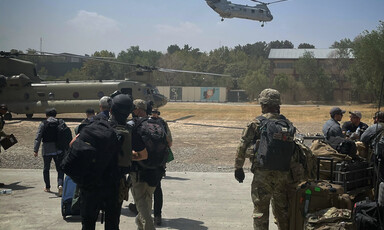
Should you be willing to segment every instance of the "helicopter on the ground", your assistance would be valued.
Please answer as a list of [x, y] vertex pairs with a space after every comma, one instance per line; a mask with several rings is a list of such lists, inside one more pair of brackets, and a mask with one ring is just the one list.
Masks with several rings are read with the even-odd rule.
[[[132, 72], [131, 80], [117, 80], [68, 81], [54, 82], [42, 81], [37, 74], [35, 65], [31, 62], [18, 59], [6, 52], [0, 52], [0, 104], [7, 104], [9, 112], [5, 115], [5, 119], [12, 119], [12, 113], [21, 114], [26, 114], [27, 118], [32, 118], [34, 113], [44, 113], [47, 108], [55, 107], [58, 113], [82, 113], [89, 108], [99, 111], [99, 99], [104, 96], [108, 96], [118, 90], [123, 93], [129, 95], [134, 99], [142, 99], [148, 101], [152, 101], [155, 107], [159, 107], [163, 106], [167, 103], [167, 99], [164, 95], [160, 94], [156, 87], [147, 82], [149, 73], [154, 70], [166, 72], [181, 72], [203, 74], [210, 74], [206, 73], [189, 71], [181, 71], [170, 69], [133, 65], [139, 68], [139, 71]], [[105, 62], [120, 63], [112, 60], [100, 60]], [[84, 57], [77, 55], [71, 55], [78, 57]]]
[[222, 17], [221, 22], [226, 18], [240, 18], [254, 20], [262, 22], [261, 26], [263, 27], [265, 22], [273, 21], [273, 17], [267, 5], [284, 1], [288, 0], [280, 0], [267, 3], [256, 0], [251, 0], [251, 1], [259, 3], [255, 6], [250, 6], [246, 5], [236, 4], [226, 0], [206, 0], [207, 4], [216, 12]]

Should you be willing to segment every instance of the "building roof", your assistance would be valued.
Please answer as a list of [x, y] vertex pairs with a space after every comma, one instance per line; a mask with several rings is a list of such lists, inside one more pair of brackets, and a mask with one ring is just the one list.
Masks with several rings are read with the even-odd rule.
[[[268, 58], [271, 59], [298, 59], [303, 56], [305, 52], [312, 52], [313, 54], [315, 59], [324, 59], [337, 58], [337, 50], [339, 49], [271, 49]], [[349, 58], [354, 58], [352, 53], [351, 53], [349, 49]]]

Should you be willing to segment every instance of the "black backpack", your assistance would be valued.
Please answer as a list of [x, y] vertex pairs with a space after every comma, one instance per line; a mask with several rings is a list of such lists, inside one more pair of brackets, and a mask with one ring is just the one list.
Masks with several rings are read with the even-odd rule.
[[91, 188], [102, 183], [102, 180], [107, 173], [108, 175], [108, 169], [117, 169], [117, 151], [116, 149], [118, 145], [117, 136], [114, 130], [106, 120], [101, 119], [94, 121], [87, 126], [83, 127], [78, 138], [72, 144], [64, 158], [61, 165], [64, 172], [73, 179], [73, 181], [81, 187], [86, 188]]
[[352, 157], [355, 157], [357, 152], [357, 148], [355, 143], [353, 140], [342, 138], [344, 137], [336, 136], [331, 136], [326, 142], [334, 149], [338, 151], [339, 153], [348, 155]]
[[367, 201], [366, 200], [355, 203], [352, 216], [355, 225], [357, 230], [373, 230], [384, 229], [380, 227], [382, 222], [379, 218], [383, 218], [383, 215], [384, 207], [379, 207], [375, 201]]
[[43, 121], [44, 127], [42, 131], [42, 142], [46, 143], [47, 142], [56, 142], [58, 139], [58, 128], [59, 122], [57, 121], [49, 121], [45, 120]]
[[139, 134], [142, 138], [145, 144], [148, 155], [148, 160], [138, 161], [138, 164], [144, 168], [149, 169], [154, 169], [165, 165], [168, 159], [168, 143], [166, 137], [166, 133], [165, 128], [163, 124], [160, 119], [143, 118], [138, 121], [137, 125]]
[[69, 143], [71, 142], [72, 138], [72, 133], [70, 129], [62, 119], [60, 119], [58, 120], [57, 133], [57, 139], [56, 144], [57, 148], [63, 151], [65, 151], [69, 149]]
[[290, 168], [290, 162], [291, 158], [294, 153], [295, 149], [294, 135], [296, 131], [296, 129], [283, 115], [279, 115], [279, 119], [268, 119], [263, 116], [256, 117], [260, 122], [260, 141], [257, 148], [258, 149], [254, 149], [256, 156], [258, 166], [269, 170], [288, 171]]

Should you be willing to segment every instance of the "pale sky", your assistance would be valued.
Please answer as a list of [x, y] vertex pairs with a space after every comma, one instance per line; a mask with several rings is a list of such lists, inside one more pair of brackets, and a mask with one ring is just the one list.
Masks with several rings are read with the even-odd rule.
[[[202, 51], [209, 51], [222, 46], [233, 48], [238, 45], [252, 44], [261, 41], [290, 40], [296, 47], [301, 43], [311, 43], [317, 48], [329, 48], [334, 42], [346, 38], [353, 39], [365, 30], [376, 30], [380, 20], [384, 21], [384, 0], [294, 0], [268, 5], [275, 19], [263, 27], [256, 21], [241, 19], [226, 19], [221, 23], [220, 16], [209, 7], [204, 0], [61, 0], [0, 0], [0, 50], [7, 51], [15, 49], [24, 51], [28, 48], [40, 50], [40, 37], [43, 41], [43, 51], [57, 53], [91, 54], [97, 51], [106, 50], [118, 53], [132, 46], [139, 46], [141, 50], [153, 50], [165, 52], [169, 45], [176, 44], [181, 47], [187, 44]], [[232, 0], [233, 3], [252, 5], [257, 4], [249, 0]]]

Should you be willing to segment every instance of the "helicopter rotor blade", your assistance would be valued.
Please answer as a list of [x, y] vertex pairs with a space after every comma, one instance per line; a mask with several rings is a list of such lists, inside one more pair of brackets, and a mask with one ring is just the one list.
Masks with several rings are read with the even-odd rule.
[[260, 3], [264, 5], [268, 5], [280, 2], [284, 1], [288, 1], [286, 0], [279, 0], [271, 2], [268, 2], [268, 3], [256, 0], [251, 0], [251, 1]]
[[185, 73], [194, 74], [207, 75], [218, 76], [229, 77], [232, 75], [222, 74], [212, 73], [206, 72], [190, 71], [182, 70], [178, 70], [162, 68], [157, 68], [156, 70], [163, 72], [170, 73]]
[[276, 3], [286, 1], [288, 0], [277, 0], [279, 1], [275, 1], [267, 3], [267, 5]]
[[[47, 52], [37, 52], [42, 54], [40, 55], [43, 56], [50, 56], [69, 57], [73, 57], [88, 60], [92, 60], [105, 62], [115, 64], [119, 64], [126, 65], [139, 68], [142, 68], [142, 66], [135, 64], [128, 63], [119, 61], [116, 61], [114, 57], [95, 57], [85, 56], [73, 54], [64, 54], [66, 53], [59, 54]], [[47, 54], [49, 55], [46, 55]]]
[[116, 61], [114, 57], [92, 57], [73, 54], [68, 54], [64, 53], [60, 54], [48, 52], [42, 52], [38, 51], [36, 52], [41, 54], [21, 54], [19, 55], [36, 56], [45, 56], [66, 57], [73, 57], [81, 59], [90, 60], [92, 60], [104, 62], [115, 64], [119, 64], [131, 66], [142, 70], [149, 71], [157, 71], [169, 73], [183, 73], [194, 74], [207, 75], [216, 76], [229, 77], [232, 75], [203, 72], [193, 71], [181, 70], [169, 69], [150, 66], [145, 66], [137, 64], [133, 64], [120, 61]]
[[255, 0], [251, 0], [251, 1], [259, 3], [265, 5], [267, 5], [267, 3], [261, 1]]

